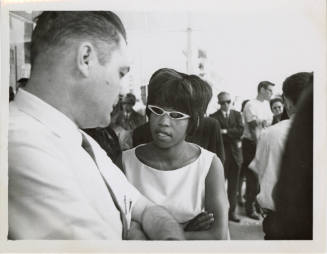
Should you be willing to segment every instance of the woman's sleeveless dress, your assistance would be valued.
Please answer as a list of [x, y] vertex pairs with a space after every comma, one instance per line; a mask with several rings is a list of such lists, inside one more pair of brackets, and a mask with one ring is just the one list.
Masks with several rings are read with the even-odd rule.
[[197, 215], [204, 210], [205, 185], [205, 181], [211, 165], [214, 154], [200, 146], [201, 151], [200, 155], [196, 160], [185, 166], [171, 171], [163, 171], [148, 166], [143, 163], [135, 156], [135, 148], [123, 152], [122, 157], [123, 166], [127, 179], [146, 197], [153, 202], [166, 208], [175, 218], [180, 223], [184, 223], [195, 217]]

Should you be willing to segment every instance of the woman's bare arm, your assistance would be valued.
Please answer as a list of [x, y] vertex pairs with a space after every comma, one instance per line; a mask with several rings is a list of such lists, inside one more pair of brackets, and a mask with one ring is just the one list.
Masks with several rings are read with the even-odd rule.
[[225, 182], [223, 165], [220, 161], [217, 156], [214, 156], [212, 163], [210, 167], [209, 172], [206, 178], [205, 185], [205, 210], [209, 213], [213, 213], [214, 217], [214, 222], [210, 228], [210, 229], [202, 231], [197, 231], [185, 232], [185, 235], [188, 240], [227, 240], [229, 236], [228, 223], [228, 214], [229, 204], [225, 187]]

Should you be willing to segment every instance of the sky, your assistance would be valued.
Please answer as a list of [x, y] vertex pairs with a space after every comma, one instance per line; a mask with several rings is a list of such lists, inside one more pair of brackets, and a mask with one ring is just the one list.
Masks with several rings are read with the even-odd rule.
[[[152, 73], [160, 68], [167, 67], [191, 74], [198, 74], [199, 60], [196, 55], [199, 49], [204, 50], [208, 56], [205, 62], [206, 79], [212, 86], [214, 95], [208, 111], [214, 111], [217, 107], [216, 95], [221, 91], [228, 91], [236, 101], [236, 108], [239, 108], [242, 100], [256, 97], [257, 86], [260, 81], [268, 80], [276, 84], [275, 94], [281, 94], [283, 80], [289, 75], [302, 71], [314, 71], [316, 75], [321, 69], [321, 61], [326, 45], [325, 13], [323, 1], [313, 0], [210, 0], [197, 1], [193, 0], [184, 1], [162, 0], [150, 1], [144, 0], [132, 2], [128, 5], [121, 4], [116, 11], [113, 1], [106, 1], [109, 7], [117, 13], [126, 26], [131, 69], [124, 82], [122, 93], [127, 93], [133, 84], [132, 90], [140, 99], [140, 86], [147, 84]], [[101, 9], [107, 9], [105, 3]], [[191, 64], [187, 68], [187, 59]]]
[[[206, 68], [207, 78], [214, 90], [214, 95], [223, 90], [230, 92], [233, 97], [238, 97], [239, 103], [244, 99], [255, 98], [257, 85], [261, 80], [268, 80], [276, 84], [275, 93], [281, 93], [282, 83], [287, 76], [302, 71], [319, 71], [319, 60], [321, 56], [321, 50], [325, 41], [322, 24], [324, 24], [321, 6], [318, 1], [299, 0], [293, 1], [258, 1], [217, 1], [215, 5], [210, 8], [192, 8], [188, 10], [179, 9], [169, 10], [123, 11], [117, 13], [126, 25], [132, 66], [130, 79], [141, 85], [146, 84], [153, 72], [157, 69], [163, 67], [171, 67], [183, 72], [196, 73], [197, 57], [197, 50], [201, 49], [207, 52]], [[193, 68], [187, 70], [185, 53], [189, 46]], [[217, 103], [215, 97], [211, 105]], [[187, 28], [191, 28], [191, 32], [187, 32]]]

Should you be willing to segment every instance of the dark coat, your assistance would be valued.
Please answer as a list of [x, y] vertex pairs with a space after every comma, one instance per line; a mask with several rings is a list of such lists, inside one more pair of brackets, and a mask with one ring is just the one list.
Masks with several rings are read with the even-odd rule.
[[218, 110], [213, 114], [209, 116], [219, 121], [222, 130], [223, 129], [227, 129], [227, 134], [223, 134], [223, 140], [225, 153], [227, 154], [227, 152], [231, 152], [232, 156], [236, 163], [240, 168], [241, 165], [243, 160], [242, 156], [241, 141], [241, 137], [243, 133], [244, 127], [242, 117], [240, 112], [234, 110], [230, 110], [229, 118], [227, 120], [225, 117], [222, 111]]
[[116, 120], [116, 125], [118, 125], [122, 127], [126, 130], [133, 130], [137, 127], [145, 123], [145, 117], [133, 110], [132, 111], [127, 119], [125, 116], [122, 110]]
[[119, 142], [118, 138], [114, 131], [109, 126], [104, 128], [98, 128], [86, 129], [82, 130], [84, 131], [94, 139], [97, 141], [97, 142], [101, 147], [107, 154], [110, 159], [111, 159], [115, 164], [117, 160], [121, 155], [122, 151]]

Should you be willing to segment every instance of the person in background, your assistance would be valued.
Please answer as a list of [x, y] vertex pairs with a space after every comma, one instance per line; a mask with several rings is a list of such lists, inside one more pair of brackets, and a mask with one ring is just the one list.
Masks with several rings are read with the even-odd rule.
[[19, 88], [23, 87], [27, 84], [28, 80], [27, 78], [23, 78], [19, 79], [16, 83], [16, 89], [14, 89], [14, 88], [10, 86], [9, 89], [9, 102], [14, 100], [15, 96], [18, 91]]
[[235, 212], [236, 208], [237, 194], [239, 182], [239, 177], [242, 160], [241, 137], [243, 133], [244, 128], [241, 113], [231, 109], [231, 97], [229, 93], [225, 92], [218, 93], [218, 102], [220, 105], [220, 109], [209, 117], [216, 118], [219, 122], [221, 127], [221, 132], [223, 137], [225, 156], [225, 164], [224, 162], [225, 176], [228, 183], [227, 192], [230, 205], [229, 216], [229, 220], [236, 222], [240, 222], [240, 220], [237, 216]]
[[[223, 145], [222, 136], [220, 132], [220, 126], [219, 122], [215, 119], [205, 116], [207, 108], [212, 96], [212, 89], [210, 85], [202, 79], [195, 75], [187, 75], [188, 78], [193, 80], [194, 89], [196, 89], [197, 103], [201, 109], [201, 120], [193, 134], [187, 134], [186, 141], [191, 142], [197, 144], [206, 149], [216, 154], [224, 164], [225, 156], [224, 149]], [[152, 141], [151, 130], [150, 132], [149, 121], [134, 130], [133, 135], [133, 147], [142, 144], [148, 143]], [[163, 68], [158, 70], [151, 76], [148, 88], [150, 94], [150, 90], [156, 90], [160, 83], [154, 83], [150, 81], [157, 76], [160, 76], [163, 82], [172, 75], [174, 76], [181, 77], [186, 74], [181, 73], [169, 68]]]
[[205, 81], [199, 77], [195, 75], [188, 75], [188, 77], [192, 82], [193, 85], [196, 92], [198, 104], [200, 104], [201, 111], [200, 118], [201, 119], [198, 125], [193, 134], [186, 137], [186, 141], [197, 144], [206, 149], [216, 154], [223, 164], [225, 161], [225, 153], [224, 149], [222, 136], [221, 131], [221, 127], [218, 120], [209, 117], [206, 113], [208, 105], [212, 97], [212, 89], [210, 85]]
[[122, 97], [121, 102], [121, 109], [116, 113], [115, 120], [111, 124], [112, 129], [113, 129], [118, 137], [120, 145], [122, 150], [126, 150], [132, 147], [132, 133], [135, 128], [145, 123], [145, 117], [135, 111], [133, 108], [136, 102], [136, 97], [131, 92]]
[[129, 239], [130, 223], [131, 219], [139, 224], [150, 239], [165, 240], [185, 240], [184, 231], [168, 211], [156, 205], [141, 194], [126, 178], [95, 141], [81, 129], [104, 127], [109, 124], [111, 111], [120, 89], [121, 80], [129, 71], [125, 28], [117, 15], [109, 11], [45, 11], [37, 17], [36, 24], [32, 34], [31, 47], [31, 76], [26, 86], [18, 91], [14, 101], [10, 103], [8, 146], [8, 213], [9, 229], [8, 238], [15, 240], [21, 239], [38, 240], [43, 239], [54, 240], [116, 240]]
[[120, 157], [122, 152], [118, 138], [116, 134], [113, 129], [109, 126], [102, 128], [100, 127], [88, 129], [84, 129], [83, 131], [85, 132], [95, 140], [107, 154], [107, 155], [115, 164], [117, 163], [117, 159]]
[[15, 95], [13, 87], [9, 86], [9, 102], [14, 100]]
[[[202, 103], [198, 100], [196, 79], [201, 82], [198, 76], [175, 73], [174, 75], [168, 74], [163, 78], [161, 74], [151, 79], [149, 86], [148, 107], [147, 112], [153, 141], [149, 143], [140, 145], [130, 150], [122, 152], [122, 169], [125, 173], [127, 178], [138, 190], [152, 201], [170, 211], [180, 224], [184, 225], [186, 239], [193, 240], [228, 239], [229, 235], [228, 226], [228, 201], [224, 183], [224, 175], [222, 163], [215, 154], [193, 143], [185, 141], [187, 133], [191, 134], [200, 123], [203, 116]], [[211, 214], [212, 223], [202, 230], [196, 230], [186, 227], [204, 210]]]
[[[246, 192], [246, 176], [245, 174], [247, 167], [244, 163], [244, 161], [242, 161], [242, 165], [241, 165], [239, 181], [237, 199], [238, 199], [238, 203], [240, 206], [244, 206], [245, 202], [245, 198], [243, 192], [245, 193]], [[246, 103], [250, 100], [248, 99], [247, 99], [243, 101], [241, 105], [241, 111], [243, 126], [245, 121], [244, 118], [243, 113]], [[242, 135], [241, 139], [243, 139], [244, 134], [244, 130]], [[242, 154], [243, 156], [243, 151]], [[245, 192], [244, 191], [245, 189]]]
[[243, 112], [245, 107], [247, 103], [248, 102], [251, 100], [247, 99], [243, 101], [241, 107], [241, 112]]
[[20, 78], [17, 82], [16, 91], [17, 93], [18, 89], [23, 88], [25, 87], [29, 79], [27, 78]]
[[135, 111], [133, 108], [136, 102], [136, 98], [134, 94], [130, 93], [128, 93], [123, 97], [122, 102], [122, 114], [118, 117], [117, 121], [121, 126], [127, 130], [133, 130], [137, 127], [145, 122], [145, 117]]
[[273, 118], [272, 125], [273, 125], [281, 121], [281, 117], [284, 109], [284, 104], [282, 98], [278, 97], [277, 97], [270, 100], [270, 107], [273, 114]]
[[279, 179], [273, 192], [276, 210], [269, 223], [273, 228], [270, 232], [270, 237], [279, 240], [313, 240], [313, 147], [313, 86], [310, 86], [303, 94], [302, 98], [298, 103], [298, 109], [291, 127], [282, 161]]
[[274, 225], [271, 225], [270, 221], [273, 216], [274, 211], [276, 210], [273, 198], [273, 190], [279, 177], [282, 156], [284, 152], [286, 142], [293, 120], [297, 113], [300, 98], [304, 91], [312, 85], [313, 81], [312, 73], [306, 72], [300, 72], [302, 73], [297, 73], [287, 78], [283, 83], [283, 95], [285, 103], [285, 107], [290, 119], [282, 121], [270, 127], [264, 132], [262, 134], [258, 143], [254, 160], [250, 163], [249, 168], [253, 170], [258, 175], [260, 186], [260, 191], [257, 197], [257, 199], [261, 207], [265, 209], [268, 213], [263, 222], [263, 227], [265, 234], [265, 239], [269, 240], [275, 238], [274, 232], [272, 232]]
[[[115, 164], [117, 163], [117, 159], [121, 156], [122, 151], [118, 137], [115, 132], [111, 127], [111, 123], [106, 127], [97, 127], [95, 128], [83, 129], [84, 133], [85, 132], [93, 138], [101, 147], [107, 154], [107, 155]], [[118, 101], [114, 106], [113, 104], [113, 109], [111, 113], [110, 114], [110, 122], [115, 122], [115, 118], [119, 115], [116, 113], [120, 111], [121, 105], [122, 96], [120, 94], [118, 97]]]
[[136, 100], [136, 102], [133, 108], [136, 112], [144, 117], [144, 121], [146, 121], [146, 112], [145, 114], [146, 108], [146, 86], [141, 86], [140, 89], [140, 99]]
[[256, 173], [249, 169], [248, 166], [253, 159], [255, 155], [256, 149], [256, 145], [261, 134], [264, 129], [271, 125], [273, 116], [270, 108], [269, 101], [273, 93], [274, 84], [268, 81], [263, 81], [258, 84], [257, 90], [258, 94], [256, 99], [253, 99], [246, 103], [243, 113], [244, 121], [244, 136], [242, 142], [242, 146], [244, 165], [246, 168], [245, 175], [246, 173], [246, 202], [245, 206], [247, 216], [258, 221], [260, 218], [257, 212], [259, 210], [256, 204], [256, 196], [258, 193], [260, 188], [258, 180]]

